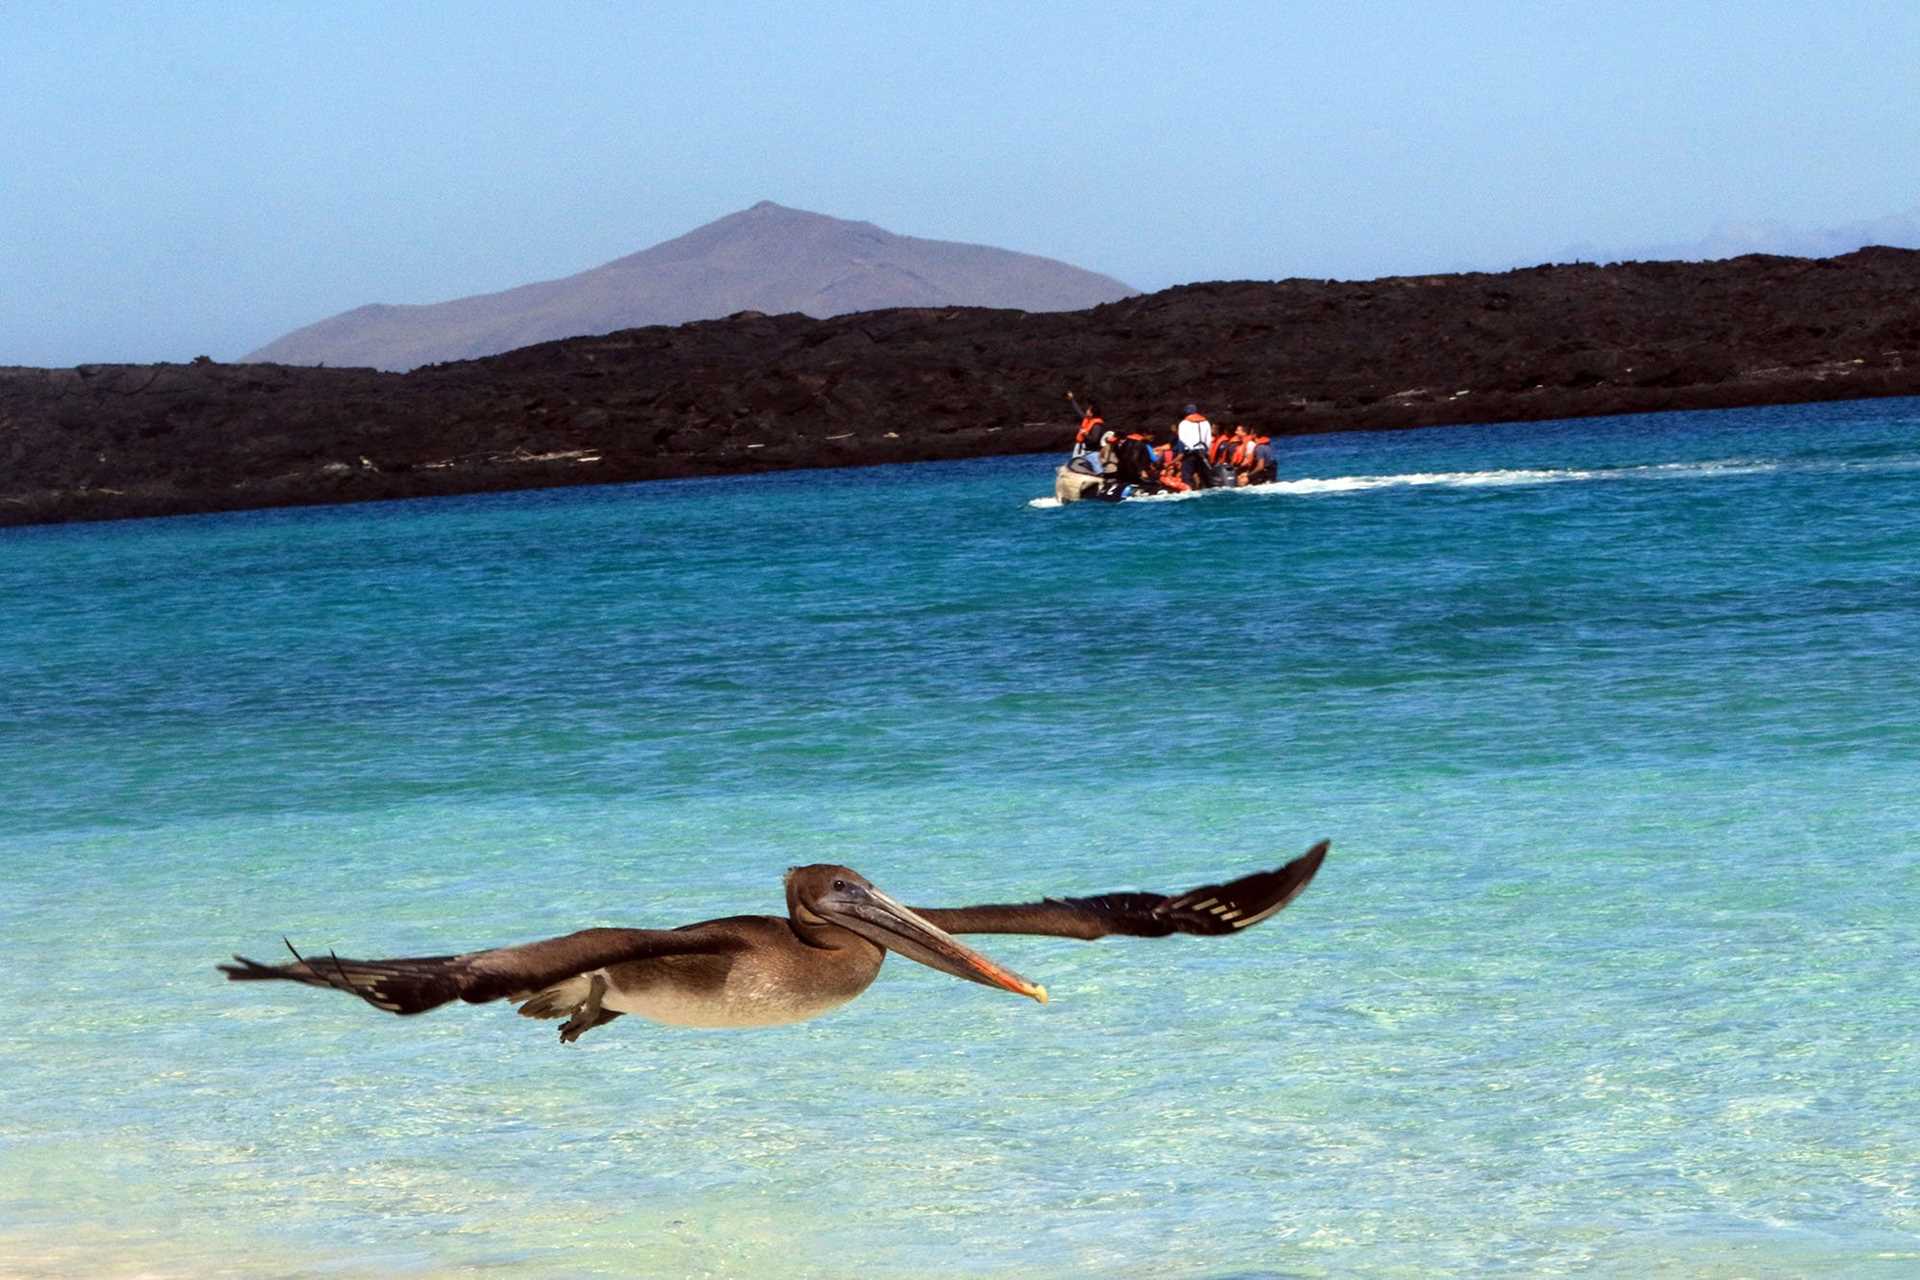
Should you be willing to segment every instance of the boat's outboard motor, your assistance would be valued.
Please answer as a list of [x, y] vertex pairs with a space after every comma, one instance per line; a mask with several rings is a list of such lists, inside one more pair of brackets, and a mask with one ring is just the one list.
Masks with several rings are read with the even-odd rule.
[[1075, 457], [1057, 469], [1055, 498], [1063, 504], [1094, 496], [1101, 487], [1102, 477], [1097, 463], [1093, 457], [1084, 454]]

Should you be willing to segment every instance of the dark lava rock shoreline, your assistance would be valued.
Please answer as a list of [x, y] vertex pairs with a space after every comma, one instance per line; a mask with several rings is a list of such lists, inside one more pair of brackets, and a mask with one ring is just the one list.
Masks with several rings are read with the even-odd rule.
[[[1717, 262], [1542, 266], [1504, 273], [1399, 277], [1365, 282], [1199, 283], [1066, 314], [962, 308], [873, 311], [824, 320], [745, 313], [723, 320], [570, 339], [406, 373], [210, 362], [0, 370], [0, 525], [150, 516], [765, 471], [1065, 451], [1076, 423], [1064, 393], [1097, 397], [1110, 424], [1164, 431], [1191, 399], [1215, 419], [1281, 435], [1920, 394], [1920, 251], [1872, 248], [1825, 260], [1754, 256]], [[1050, 469], [1036, 465], [1035, 493], [1050, 489]]]

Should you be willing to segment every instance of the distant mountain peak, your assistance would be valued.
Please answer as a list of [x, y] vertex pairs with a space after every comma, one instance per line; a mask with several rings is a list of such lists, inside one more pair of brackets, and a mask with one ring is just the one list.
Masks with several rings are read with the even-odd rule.
[[762, 201], [669, 240], [569, 277], [436, 304], [359, 307], [285, 335], [248, 356], [248, 361], [405, 369], [428, 363], [473, 358], [554, 339], [637, 327], [718, 318], [748, 309], [767, 313], [800, 312], [818, 317], [906, 306], [979, 306], [1035, 311], [1080, 310], [1138, 292], [1117, 280], [1046, 258], [985, 246], [903, 236], [877, 226]]

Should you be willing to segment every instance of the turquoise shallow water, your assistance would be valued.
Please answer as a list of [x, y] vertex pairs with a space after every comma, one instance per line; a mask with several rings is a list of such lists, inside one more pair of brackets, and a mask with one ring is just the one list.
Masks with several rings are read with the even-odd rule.
[[[1167, 502], [1049, 509], [1050, 463], [1025, 459], [0, 533], [0, 1273], [36, 1276], [1287, 1276], [1920, 1274], [1920, 661], [1920, 401], [1315, 438], [1289, 444], [1280, 487]], [[660, 925], [779, 906], [785, 866], [845, 860], [906, 901], [928, 905], [1190, 884], [1286, 859], [1325, 835], [1335, 850], [1317, 884], [1280, 918], [1232, 940], [982, 940], [1055, 995], [1045, 1008], [896, 960], [862, 999], [817, 1023], [742, 1033], [668, 1030], [625, 1018], [571, 1046], [500, 1005], [395, 1020], [329, 992], [224, 984], [213, 962], [295, 943], [350, 954], [440, 953], [607, 924]]]

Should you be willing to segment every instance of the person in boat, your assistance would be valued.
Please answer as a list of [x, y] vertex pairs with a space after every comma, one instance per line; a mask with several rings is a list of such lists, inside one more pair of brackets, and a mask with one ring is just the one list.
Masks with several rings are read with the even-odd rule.
[[1249, 463], [1245, 483], [1251, 485], [1270, 483], [1277, 479], [1277, 468], [1270, 437], [1265, 435], [1251, 436], [1251, 446], [1249, 450]]
[[1075, 411], [1081, 415], [1081, 421], [1072, 448], [1071, 456], [1076, 458], [1085, 455], [1090, 449], [1098, 447], [1104, 430], [1104, 420], [1100, 415], [1096, 404], [1091, 399], [1083, 406], [1073, 392], [1069, 391], [1067, 396]]
[[1149, 490], [1156, 487], [1160, 470], [1160, 461], [1147, 437], [1139, 432], [1131, 432], [1113, 441], [1114, 469], [1098, 495], [1115, 502], [1135, 490]]
[[1161, 469], [1158, 479], [1161, 490], [1172, 492], [1186, 492], [1195, 486], [1188, 483], [1184, 473], [1190, 466], [1190, 455], [1183, 450], [1167, 447], [1161, 454]]
[[[1211, 471], [1212, 487], [1231, 487], [1236, 484], [1237, 478], [1232, 463], [1232, 456], [1236, 441], [1235, 434], [1220, 432], [1215, 434], [1209, 449], [1208, 458]], [[1236, 427], [1236, 432], [1245, 430]]]
[[1231, 484], [1237, 486], [1246, 484], [1246, 474], [1251, 462], [1252, 436], [1244, 424], [1238, 424], [1227, 438], [1224, 457]]
[[1175, 443], [1180, 456], [1182, 478], [1188, 487], [1203, 487], [1210, 476], [1205, 474], [1208, 453], [1213, 439], [1212, 424], [1199, 410], [1195, 403], [1186, 405], [1186, 414], [1174, 427]]
[[[1064, 503], [1099, 495], [1114, 473], [1114, 459], [1111, 447], [1113, 433], [1107, 430], [1097, 408], [1091, 400], [1083, 406], [1071, 390], [1066, 395], [1081, 419], [1068, 461], [1057, 469], [1055, 498]], [[1097, 456], [1091, 451], [1098, 448]]]

